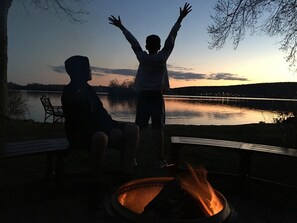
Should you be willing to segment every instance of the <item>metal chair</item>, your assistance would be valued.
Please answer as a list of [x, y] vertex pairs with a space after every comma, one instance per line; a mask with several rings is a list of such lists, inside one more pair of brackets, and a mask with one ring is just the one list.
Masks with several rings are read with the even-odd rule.
[[48, 118], [53, 117], [52, 123], [52, 127], [55, 123], [61, 122], [59, 123], [63, 123], [64, 119], [64, 115], [63, 113], [62, 106], [53, 106], [50, 101], [50, 98], [45, 95], [42, 95], [40, 99], [45, 111], [44, 121], [43, 125], [45, 123]]

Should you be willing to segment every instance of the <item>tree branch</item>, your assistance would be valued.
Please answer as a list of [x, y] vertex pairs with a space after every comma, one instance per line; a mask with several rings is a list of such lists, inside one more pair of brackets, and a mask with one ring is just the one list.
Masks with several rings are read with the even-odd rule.
[[215, 15], [210, 17], [213, 19], [213, 24], [208, 27], [208, 31], [212, 39], [209, 45], [210, 50], [214, 48], [219, 49], [223, 47], [228, 37], [232, 38], [235, 50], [239, 44], [244, 38], [246, 30], [250, 30], [252, 35], [255, 32], [263, 32], [269, 36], [274, 36], [279, 35], [283, 37], [280, 49], [287, 53], [286, 58], [290, 67], [296, 67], [297, 29], [297, 0], [219, 0], [214, 8], [215, 12]]
[[57, 14], [61, 15], [62, 14], [69, 18], [70, 20], [71, 21], [79, 23], [83, 23], [87, 21], [81, 18], [82, 15], [85, 15], [89, 13], [83, 9], [84, 7], [83, 0], [35, 0], [31, 0], [32, 4], [33, 4], [37, 7], [43, 10], [48, 10], [51, 8], [53, 8]]

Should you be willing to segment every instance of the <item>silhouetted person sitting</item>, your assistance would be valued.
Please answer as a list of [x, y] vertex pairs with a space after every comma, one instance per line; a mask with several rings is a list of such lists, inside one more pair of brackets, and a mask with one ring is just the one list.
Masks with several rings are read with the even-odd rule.
[[103, 106], [102, 102], [96, 94], [95, 90], [87, 83], [91, 78], [91, 72], [88, 57], [76, 55], [71, 57], [65, 61], [65, 68], [71, 79], [70, 83], [64, 88], [61, 100], [65, 118], [65, 129], [67, 138], [71, 148], [81, 148], [87, 150], [90, 155], [91, 174], [93, 182], [93, 190], [91, 190], [91, 205], [95, 204], [100, 196], [96, 193], [102, 188], [102, 168], [106, 150], [108, 146], [117, 147], [121, 149], [121, 169], [122, 173], [121, 177], [128, 180], [132, 173], [134, 161], [134, 156], [138, 141], [138, 128], [135, 124], [121, 123], [113, 120]]
[[139, 127], [140, 131], [148, 126], [149, 119], [151, 118], [152, 124], [152, 129], [154, 129], [155, 134], [154, 139], [157, 143], [157, 149], [156, 154], [155, 167], [160, 168], [167, 167], [168, 164], [164, 157], [164, 135], [163, 130], [165, 126], [165, 107], [163, 93], [169, 90], [169, 83], [166, 63], [174, 47], [175, 40], [182, 21], [192, 9], [188, 2], [186, 3], [183, 8], [180, 8], [180, 14], [176, 22], [172, 28], [166, 40], [163, 48], [161, 50], [161, 41], [158, 35], [149, 35], [146, 39], [146, 48], [148, 52], [144, 51], [137, 40], [123, 25], [120, 17], [116, 18], [113, 16], [108, 17], [111, 24], [121, 29], [124, 35], [130, 44], [139, 62], [139, 65], [134, 84], [135, 89], [140, 91], [137, 105], [136, 118], [136, 123]]

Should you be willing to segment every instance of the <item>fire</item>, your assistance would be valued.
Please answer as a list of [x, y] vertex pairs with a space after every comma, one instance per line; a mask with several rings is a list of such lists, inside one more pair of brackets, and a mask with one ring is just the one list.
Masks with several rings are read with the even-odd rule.
[[200, 167], [196, 169], [193, 169], [189, 164], [188, 166], [190, 173], [189, 175], [183, 176], [180, 177], [180, 184], [183, 188], [186, 191], [196, 199], [201, 205], [201, 207], [203, 211], [206, 216], [211, 216], [218, 213], [219, 212], [223, 209], [223, 205], [221, 201], [216, 194], [213, 188], [207, 180], [206, 178], [207, 172], [203, 167]]
[[[224, 206], [223, 201], [219, 198], [219, 194], [215, 191], [211, 185], [207, 180], [207, 171], [203, 167], [195, 168], [195, 169], [188, 164], [189, 173], [185, 175], [179, 175], [176, 179], [178, 183], [180, 188], [197, 201], [197, 204], [204, 215], [208, 217], [212, 216], [218, 213], [223, 210]], [[148, 178], [135, 180], [128, 183], [119, 188], [120, 193], [118, 195], [117, 199], [120, 204], [126, 208], [136, 213], [141, 214], [143, 213], [146, 206], [154, 199], [158, 196], [163, 189], [165, 184], [173, 180], [173, 177], [165, 177], [161, 178]], [[166, 192], [165, 194], [171, 194]], [[164, 199], [164, 192], [163, 197]]]
[[[119, 203], [124, 206], [130, 210], [139, 214], [140, 214], [144, 211], [144, 207], [153, 199], [157, 196], [157, 194], [161, 191], [162, 187], [139, 187], [139, 188], [122, 193], [118, 198]], [[137, 180], [139, 181], [134, 181], [137, 182], [141, 182], [141, 180]]]

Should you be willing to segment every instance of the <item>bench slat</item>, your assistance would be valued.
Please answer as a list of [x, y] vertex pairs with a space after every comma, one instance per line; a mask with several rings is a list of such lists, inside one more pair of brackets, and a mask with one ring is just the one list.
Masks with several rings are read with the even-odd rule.
[[180, 137], [175, 136], [171, 137], [171, 142], [175, 144], [179, 144], [198, 145], [203, 145], [208, 146], [223, 147], [236, 148], [240, 149], [244, 143], [240, 142], [223, 140], [212, 139], [204, 138], [185, 137]]
[[185, 137], [172, 136], [171, 141], [173, 144], [194, 145], [208, 146], [221, 147], [236, 149], [239, 149], [247, 151], [253, 151], [267, 153], [283, 155], [288, 156], [297, 157], [297, 151], [296, 149], [283, 147], [266, 145], [260, 144], [253, 144], [241, 142], [224, 140], [213, 139], [205, 138]]
[[258, 144], [254, 144], [251, 150], [256, 151], [268, 153], [283, 155], [288, 156], [297, 157], [297, 150], [292, 148], [281, 147], [273, 146]]
[[17, 142], [8, 143], [4, 144], [4, 147], [0, 149], [0, 157], [9, 157], [28, 154], [46, 152], [63, 150], [67, 149], [68, 143], [67, 139], [65, 138], [58, 138], [56, 139], [52, 139], [36, 140]]

